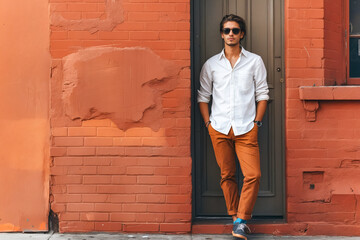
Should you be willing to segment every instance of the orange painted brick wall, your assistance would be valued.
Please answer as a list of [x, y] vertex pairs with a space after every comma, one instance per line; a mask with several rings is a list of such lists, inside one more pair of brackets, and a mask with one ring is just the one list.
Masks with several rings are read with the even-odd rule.
[[[52, 125], [51, 208], [59, 217], [60, 232], [110, 231], [137, 232], [189, 232], [191, 228], [191, 191], [190, 124], [190, 0], [125, 0], [121, 1], [99, 0], [50, 0], [51, 36], [50, 50], [53, 60], [52, 85]], [[165, 78], [161, 81], [173, 81], [172, 87], [155, 96], [155, 104], [147, 110], [160, 109], [152, 116], [153, 122], [135, 121], [121, 128], [121, 122], [110, 119], [103, 115], [86, 119], [71, 118], [66, 114], [64, 99], [61, 95], [64, 84], [61, 79], [66, 73], [65, 59], [71, 54], [90, 49], [95, 46], [108, 47], [116, 51], [148, 49], [153, 56], [176, 66], [179, 70], [175, 80]], [[148, 111], [144, 111], [142, 116], [146, 119]], [[157, 86], [156, 80], [152, 86]]]
[[358, 202], [360, 198], [359, 164], [360, 128], [359, 111], [360, 101], [319, 101], [320, 106], [316, 114], [316, 121], [307, 121], [306, 114], [303, 104], [299, 97], [299, 86], [327, 85], [331, 75], [333, 84], [336, 80], [337, 70], [341, 71], [343, 64], [342, 59], [336, 59], [330, 54], [338, 54], [333, 46], [341, 36], [340, 24], [332, 27], [328, 24], [342, 22], [341, 15], [334, 15], [333, 10], [338, 6], [340, 1], [302, 0], [287, 0], [285, 6], [286, 100], [286, 160], [287, 220], [289, 224], [301, 223], [305, 224], [296, 234], [316, 235], [320, 234], [329, 235], [360, 235], [360, 208]]

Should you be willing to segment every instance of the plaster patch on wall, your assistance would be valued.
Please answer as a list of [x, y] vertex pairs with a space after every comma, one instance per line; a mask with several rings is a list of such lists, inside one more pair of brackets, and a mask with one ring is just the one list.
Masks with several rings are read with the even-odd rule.
[[121, 129], [125, 130], [132, 127], [147, 126], [155, 130], [159, 130], [162, 113], [161, 95], [174, 89], [177, 83], [180, 68], [170, 61], [162, 59], [149, 49], [137, 47], [133, 48], [97, 47], [94, 47], [81, 50], [62, 59], [62, 64], [63, 68], [62, 93], [61, 97], [65, 115], [74, 120], [80, 119], [82, 121], [98, 118], [97, 119], [109, 118]]
[[100, 30], [105, 31], [112, 31], [116, 26], [124, 21], [124, 17], [122, 4], [122, 0], [106, 0], [106, 7], [105, 11], [106, 17], [104, 20], [96, 19], [85, 19], [75, 20], [65, 19], [60, 13], [56, 12], [51, 12], [51, 26], [62, 27], [68, 30], [73, 30], [82, 31], [80, 30], [88, 31], [94, 33]]

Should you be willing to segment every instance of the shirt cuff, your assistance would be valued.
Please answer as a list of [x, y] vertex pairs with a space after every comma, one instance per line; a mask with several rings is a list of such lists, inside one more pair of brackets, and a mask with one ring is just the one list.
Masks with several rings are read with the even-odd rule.
[[197, 102], [200, 103], [198, 102], [202, 102], [209, 103], [210, 101], [210, 96], [205, 96], [199, 92], [198, 93]]
[[256, 100], [257, 102], [265, 100], [268, 101], [269, 100], [269, 96], [267, 95], [262, 95], [257, 97], [256, 96]]

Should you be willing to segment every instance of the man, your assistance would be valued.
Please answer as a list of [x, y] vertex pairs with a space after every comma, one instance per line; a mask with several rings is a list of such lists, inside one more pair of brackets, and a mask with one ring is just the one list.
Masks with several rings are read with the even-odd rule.
[[[198, 99], [200, 111], [212, 141], [216, 159], [221, 171], [221, 185], [226, 203], [228, 214], [232, 216], [234, 224], [232, 235], [246, 240], [250, 231], [245, 222], [251, 218], [252, 211], [257, 197], [261, 173], [258, 142], [258, 129], [262, 124], [262, 119], [265, 113], [267, 102], [269, 98], [265, 66], [260, 56], [247, 51], [240, 45], [240, 41], [246, 36], [245, 22], [241, 17], [231, 14], [224, 16], [220, 24], [220, 32], [224, 42], [224, 47], [223, 51], [207, 60], [200, 73], [200, 89], [198, 93]], [[240, 198], [235, 177], [236, 172], [235, 153], [237, 154], [244, 177]], [[211, 116], [209, 116], [208, 104], [212, 96]]]

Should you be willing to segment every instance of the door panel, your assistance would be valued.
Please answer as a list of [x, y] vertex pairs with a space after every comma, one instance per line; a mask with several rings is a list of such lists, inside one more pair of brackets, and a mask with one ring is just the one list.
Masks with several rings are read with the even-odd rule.
[[[259, 140], [262, 176], [260, 184], [259, 196], [253, 213], [254, 217], [282, 217], [284, 213], [284, 204], [283, 181], [284, 177], [283, 164], [283, 113], [282, 58], [282, 0], [200, 0], [194, 2], [194, 46], [193, 50], [194, 62], [194, 79], [193, 86], [195, 90], [199, 89], [199, 74], [202, 66], [207, 59], [221, 51], [223, 46], [219, 31], [219, 23], [225, 14], [233, 13], [245, 18], [247, 25], [247, 35], [242, 44], [248, 50], [261, 56], [268, 72], [268, 82], [270, 93], [267, 111], [263, 120], [263, 125], [259, 130]], [[210, 139], [199, 112], [198, 104], [194, 102], [194, 110], [195, 180], [195, 217], [221, 217], [227, 215], [225, 203], [220, 185], [220, 172], [216, 162]], [[237, 176], [240, 190], [242, 183], [242, 176], [237, 163]], [[196, 102], [196, 90], [193, 96]]]

